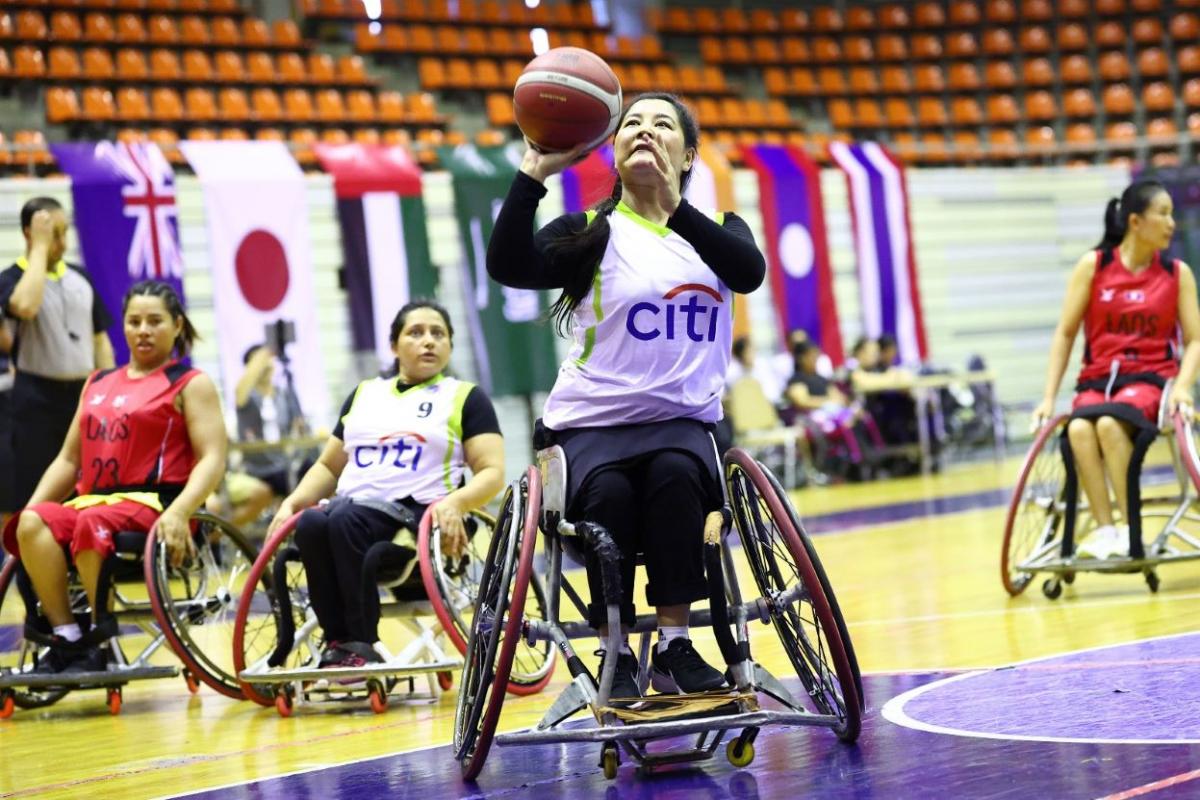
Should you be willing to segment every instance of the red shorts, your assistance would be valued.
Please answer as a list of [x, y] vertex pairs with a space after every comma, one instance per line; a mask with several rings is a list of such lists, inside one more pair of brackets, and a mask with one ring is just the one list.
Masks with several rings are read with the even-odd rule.
[[1158, 417], [1163, 389], [1150, 383], [1133, 383], [1114, 392], [1106, 399], [1104, 391], [1086, 389], [1075, 396], [1072, 406], [1073, 412], [1088, 406], [1111, 404], [1115, 403], [1132, 407], [1154, 426], [1158, 425]]
[[62, 545], [69, 545], [72, 557], [85, 550], [96, 550], [104, 559], [114, 551], [113, 534], [123, 531], [149, 531], [161, 512], [143, 504], [127, 499], [111, 505], [97, 505], [79, 510], [54, 502], [44, 502], [24, 509], [10, 519], [3, 532], [3, 547], [14, 556], [20, 558], [16, 534], [17, 524], [21, 513], [30, 512], [37, 514], [50, 529], [55, 540]]

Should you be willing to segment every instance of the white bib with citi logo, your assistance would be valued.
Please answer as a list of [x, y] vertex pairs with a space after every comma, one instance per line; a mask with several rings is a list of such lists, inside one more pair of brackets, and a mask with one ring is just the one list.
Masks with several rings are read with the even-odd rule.
[[349, 460], [338, 481], [337, 495], [354, 498], [377, 500], [399, 500], [410, 497], [422, 504], [428, 504], [447, 495], [462, 483], [465, 463], [462, 441], [462, 416], [464, 404], [474, 384], [443, 376], [400, 391], [395, 378], [368, 379], [359, 384], [348, 412], [342, 419], [344, 450]]
[[722, 418], [721, 396], [731, 351], [733, 294], [700, 258], [691, 244], [673, 231], [645, 220], [622, 203], [610, 216], [611, 236], [592, 286], [575, 313], [572, 328], [573, 345], [547, 401], [543, 422], [554, 430], [690, 418], [712, 423]]

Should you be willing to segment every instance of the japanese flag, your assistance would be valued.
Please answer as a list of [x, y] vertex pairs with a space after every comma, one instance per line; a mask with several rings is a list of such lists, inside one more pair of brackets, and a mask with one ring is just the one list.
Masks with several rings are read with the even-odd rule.
[[284, 350], [303, 414], [311, 423], [324, 424], [330, 417], [329, 398], [321, 362], [307, 212], [306, 187], [302, 171], [283, 143], [266, 141], [184, 141], [180, 147], [200, 180], [206, 213], [221, 370], [226, 399], [231, 409], [235, 402], [233, 389], [243, 370], [242, 356], [249, 347], [265, 342], [264, 327], [280, 320], [294, 324], [296, 340]]

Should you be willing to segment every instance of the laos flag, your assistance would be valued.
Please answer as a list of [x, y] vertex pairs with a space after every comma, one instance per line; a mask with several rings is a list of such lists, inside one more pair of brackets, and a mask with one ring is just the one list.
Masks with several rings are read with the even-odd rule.
[[772, 291], [783, 341], [792, 330], [803, 329], [835, 365], [843, 363], [844, 356], [833, 292], [832, 271], [829, 256], [818, 166], [799, 148], [783, 145], [759, 144], [741, 148], [745, 163], [756, 172], [760, 186], [760, 205], [765, 235], [764, 249], [767, 257]]
[[173, 170], [155, 143], [61, 142], [50, 145], [59, 167], [71, 178], [74, 223], [79, 238], [84, 264], [101, 299], [115, 320], [108, 332], [118, 364], [125, 363], [129, 356], [123, 329], [121, 306], [125, 291], [137, 281], [152, 279], [170, 283], [183, 301], [183, 262], [180, 250]]

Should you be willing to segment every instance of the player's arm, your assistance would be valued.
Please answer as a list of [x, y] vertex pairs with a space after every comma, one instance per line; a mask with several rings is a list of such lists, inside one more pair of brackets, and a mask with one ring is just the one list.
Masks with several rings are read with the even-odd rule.
[[1074, 341], [1087, 308], [1091, 286], [1095, 271], [1096, 254], [1089, 252], [1080, 257], [1069, 278], [1062, 312], [1051, 341], [1043, 400], [1034, 410], [1034, 423], [1039, 426], [1051, 416]]

